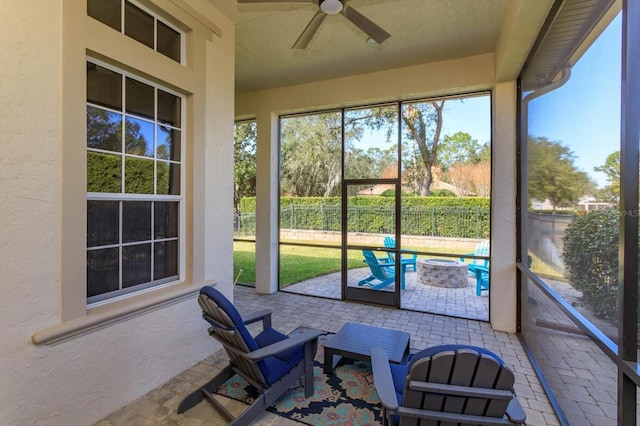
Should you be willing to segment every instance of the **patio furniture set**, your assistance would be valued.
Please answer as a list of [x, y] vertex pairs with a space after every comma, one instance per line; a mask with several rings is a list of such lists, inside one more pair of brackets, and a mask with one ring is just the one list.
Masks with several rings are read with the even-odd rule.
[[[481, 291], [489, 291], [489, 263], [487, 259], [473, 259], [468, 264], [462, 256], [459, 261], [443, 259], [428, 259], [418, 260], [416, 253], [400, 257], [400, 287], [403, 291], [406, 287], [405, 274], [408, 269], [418, 272], [417, 282], [427, 285], [450, 288], [463, 288], [469, 286], [468, 275], [476, 278], [476, 296], [481, 296]], [[395, 254], [389, 251], [386, 257], [376, 257], [373, 250], [362, 250], [365, 264], [369, 267], [371, 275], [359, 281], [357, 286], [368, 286], [375, 290], [379, 290], [395, 283], [396, 269]], [[489, 240], [483, 240], [478, 245], [473, 253], [465, 254], [469, 256], [480, 256], [488, 258], [489, 254]], [[384, 247], [389, 248], [396, 248], [395, 240], [388, 235], [384, 240]]]
[[[465, 345], [440, 345], [410, 355], [410, 333], [354, 323], [347, 323], [325, 344], [324, 361], [324, 372], [331, 375], [342, 357], [371, 361], [375, 389], [379, 396], [384, 424], [401, 424], [413, 418], [469, 424], [523, 424], [526, 416], [513, 391], [514, 374], [498, 356], [483, 348]], [[246, 425], [259, 416], [304, 375], [305, 397], [309, 398], [314, 393], [313, 360], [317, 350], [318, 338], [323, 332], [319, 330], [307, 330], [287, 336], [271, 328], [271, 311], [265, 310], [242, 317], [232, 303], [214, 287], [206, 286], [201, 289], [198, 300], [204, 318], [211, 326], [208, 333], [222, 344], [229, 358], [229, 365], [206, 384], [195, 390], [182, 401], [178, 409], [179, 415], [206, 399], [234, 425]], [[234, 417], [213, 397], [213, 391], [235, 374], [239, 374], [258, 390], [261, 395], [238, 417]], [[246, 325], [262, 320], [263, 331], [253, 337], [247, 329]]]

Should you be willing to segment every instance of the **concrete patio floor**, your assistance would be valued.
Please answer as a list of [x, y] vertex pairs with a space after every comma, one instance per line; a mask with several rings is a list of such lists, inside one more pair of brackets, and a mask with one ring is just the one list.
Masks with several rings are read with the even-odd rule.
[[[308, 326], [336, 333], [345, 322], [355, 322], [410, 332], [412, 352], [431, 346], [446, 343], [470, 344], [484, 347], [498, 354], [514, 371], [516, 378], [515, 391], [526, 412], [528, 425], [559, 425], [558, 421], [552, 410], [548, 400], [516, 334], [493, 331], [487, 322], [340, 301], [281, 292], [269, 295], [257, 295], [252, 287], [236, 286], [234, 302], [242, 313], [267, 308], [273, 309], [273, 326], [283, 332], [289, 333], [299, 326]], [[225, 425], [226, 421], [205, 401], [184, 414], [178, 415], [175, 410], [183, 397], [212, 377], [226, 365], [227, 359], [225, 352], [219, 349], [209, 357], [125, 407], [97, 423], [98, 426], [164, 425], [196, 426], [215, 425]], [[293, 425], [300, 424], [266, 412], [254, 425]], [[235, 401], [227, 401], [228, 408], [236, 414], [247, 406]], [[202, 338], [211, 340], [213, 349], [220, 346], [204, 333]], [[257, 325], [252, 325], [252, 332], [259, 329]]]

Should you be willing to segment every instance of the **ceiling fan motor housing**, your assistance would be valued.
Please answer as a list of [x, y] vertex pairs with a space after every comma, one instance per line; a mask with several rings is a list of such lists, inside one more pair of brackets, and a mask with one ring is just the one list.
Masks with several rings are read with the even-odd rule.
[[322, 0], [320, 4], [320, 8], [324, 13], [329, 14], [335, 14], [340, 13], [343, 8], [343, 4], [341, 0]]

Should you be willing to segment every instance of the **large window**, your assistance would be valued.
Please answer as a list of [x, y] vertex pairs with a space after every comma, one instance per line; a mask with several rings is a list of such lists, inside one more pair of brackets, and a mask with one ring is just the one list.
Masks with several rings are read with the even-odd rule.
[[[344, 298], [488, 321], [491, 169], [491, 97], [487, 92], [465, 95], [372, 105], [280, 117], [280, 288], [292, 292], [331, 298]], [[394, 262], [401, 254], [399, 291], [394, 284], [395, 269], [387, 268], [391, 275], [376, 277], [364, 259], [373, 249], [378, 259]], [[484, 267], [479, 285], [472, 262]], [[425, 269], [427, 260], [430, 268], [439, 270], [436, 279]], [[451, 269], [456, 271], [455, 281], [448, 278]], [[477, 247], [487, 247], [482, 254]]]
[[87, 11], [88, 15], [136, 40], [177, 62], [182, 62], [182, 33], [167, 23], [159, 19], [143, 7], [127, 0], [87, 0]]
[[[638, 104], [637, 79], [637, 70], [624, 87], [624, 63], [638, 64], [638, 55], [625, 57], [625, 11], [619, 13], [614, 2], [584, 2], [581, 8], [560, 5], [535, 51], [521, 77], [523, 177], [526, 184], [521, 186], [522, 224], [522, 269], [526, 272], [522, 280], [522, 333], [562, 424], [635, 424], [639, 412], [636, 405], [638, 320], [637, 315], [638, 258], [637, 215], [632, 219], [624, 206], [630, 198], [635, 207], [638, 199], [638, 115], [624, 115], [625, 103]], [[622, 161], [625, 150], [636, 159], [629, 162], [625, 173]], [[638, 25], [638, 19], [628, 19], [628, 26]], [[636, 132], [625, 137], [624, 127]], [[623, 369], [623, 362], [628, 362], [631, 368]]]
[[182, 193], [182, 98], [177, 94], [94, 61], [87, 61], [87, 301], [92, 303], [177, 279], [180, 273], [180, 233]]

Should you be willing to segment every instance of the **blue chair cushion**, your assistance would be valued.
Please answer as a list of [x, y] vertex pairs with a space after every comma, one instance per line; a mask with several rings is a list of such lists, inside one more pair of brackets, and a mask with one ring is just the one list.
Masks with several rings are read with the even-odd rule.
[[[266, 368], [260, 367], [268, 384], [273, 384], [293, 368], [297, 364], [302, 360], [304, 353], [303, 344], [278, 354], [264, 359], [263, 361]], [[275, 329], [269, 327], [264, 330], [254, 338], [260, 348], [265, 347], [278, 342], [289, 338]]]
[[399, 405], [401, 406], [403, 397], [404, 389], [405, 384], [408, 373], [408, 364], [389, 364], [390, 366], [394, 388]]
[[[224, 295], [214, 288], [210, 286], [204, 286], [199, 293], [208, 297], [228, 315], [236, 329], [246, 344], [250, 352], [288, 337], [271, 328], [264, 331], [254, 339], [247, 329], [241, 316], [235, 307]], [[288, 369], [282, 373], [282, 369], [287, 367], [288, 362], [280, 360], [274, 357], [270, 357], [263, 360], [258, 361], [257, 365], [268, 384], [272, 384], [286, 373]], [[256, 340], [259, 336], [260, 343]]]
[[254, 351], [260, 348], [247, 329], [241, 316], [235, 307], [222, 293], [210, 286], [205, 286], [200, 290], [200, 294], [204, 294], [215, 302], [229, 317], [247, 345], [250, 351]]

